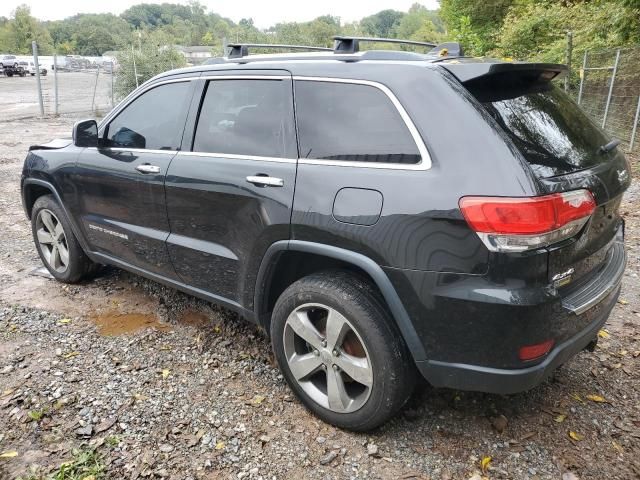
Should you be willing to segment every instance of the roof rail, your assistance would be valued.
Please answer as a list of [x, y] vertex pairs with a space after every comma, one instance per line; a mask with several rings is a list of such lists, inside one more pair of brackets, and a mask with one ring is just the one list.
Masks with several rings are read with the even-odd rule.
[[274, 44], [228, 44], [229, 49], [228, 58], [241, 58], [249, 55], [249, 48], [265, 48], [285, 49], [294, 50], [317, 51], [333, 51], [333, 49], [325, 47], [295, 45]]
[[434, 48], [438, 46], [434, 43], [422, 42], [409, 40], [386, 38], [364, 37], [338, 36], [334, 36], [334, 53], [355, 53], [359, 51], [359, 42], [373, 42], [388, 43], [412, 45]]

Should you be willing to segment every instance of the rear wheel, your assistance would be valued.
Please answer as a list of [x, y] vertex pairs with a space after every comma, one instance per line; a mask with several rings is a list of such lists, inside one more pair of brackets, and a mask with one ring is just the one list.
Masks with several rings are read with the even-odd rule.
[[415, 383], [414, 365], [388, 313], [375, 292], [367, 282], [346, 272], [336, 271], [311, 275], [292, 284], [278, 299], [272, 316], [271, 335], [275, 356], [288, 384], [305, 405], [324, 421], [350, 430], [365, 431], [381, 425], [397, 412], [409, 398]]
[[45, 266], [54, 278], [65, 283], [76, 283], [96, 270], [96, 265], [86, 256], [74, 234], [62, 208], [50, 194], [38, 198], [34, 205], [32, 212], [32, 231], [37, 250]]

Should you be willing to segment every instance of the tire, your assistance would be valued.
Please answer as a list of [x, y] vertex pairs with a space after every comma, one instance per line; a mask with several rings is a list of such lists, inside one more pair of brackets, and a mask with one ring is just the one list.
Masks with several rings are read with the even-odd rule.
[[64, 283], [76, 283], [94, 273], [98, 267], [85, 254], [73, 232], [70, 224], [63, 210], [52, 195], [46, 195], [38, 198], [33, 206], [31, 219], [33, 239], [39, 255], [44, 265], [55, 279]]
[[415, 385], [415, 365], [391, 317], [378, 295], [368, 282], [345, 271], [327, 271], [305, 277], [290, 285], [277, 300], [272, 316], [270, 331], [275, 357], [289, 386], [306, 407], [325, 422], [353, 431], [368, 431], [384, 423], [399, 411], [409, 398]]

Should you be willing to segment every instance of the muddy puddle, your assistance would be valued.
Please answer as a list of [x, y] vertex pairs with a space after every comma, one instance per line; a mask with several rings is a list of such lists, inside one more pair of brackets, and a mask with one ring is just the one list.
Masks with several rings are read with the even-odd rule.
[[114, 336], [132, 333], [149, 328], [164, 332], [173, 330], [170, 326], [159, 322], [156, 316], [151, 314], [127, 313], [129, 314], [107, 313], [109, 314], [99, 315], [92, 317], [92, 321], [97, 325], [99, 334], [105, 336]]

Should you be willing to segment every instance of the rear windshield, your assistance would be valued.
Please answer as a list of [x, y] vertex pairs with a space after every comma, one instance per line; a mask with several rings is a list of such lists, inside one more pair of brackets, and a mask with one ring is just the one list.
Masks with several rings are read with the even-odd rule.
[[473, 92], [518, 148], [539, 178], [546, 178], [565, 174], [592, 167], [605, 158], [597, 153], [598, 148], [609, 141], [570, 97], [558, 87], [548, 81], [527, 87], [505, 88], [488, 91]]

